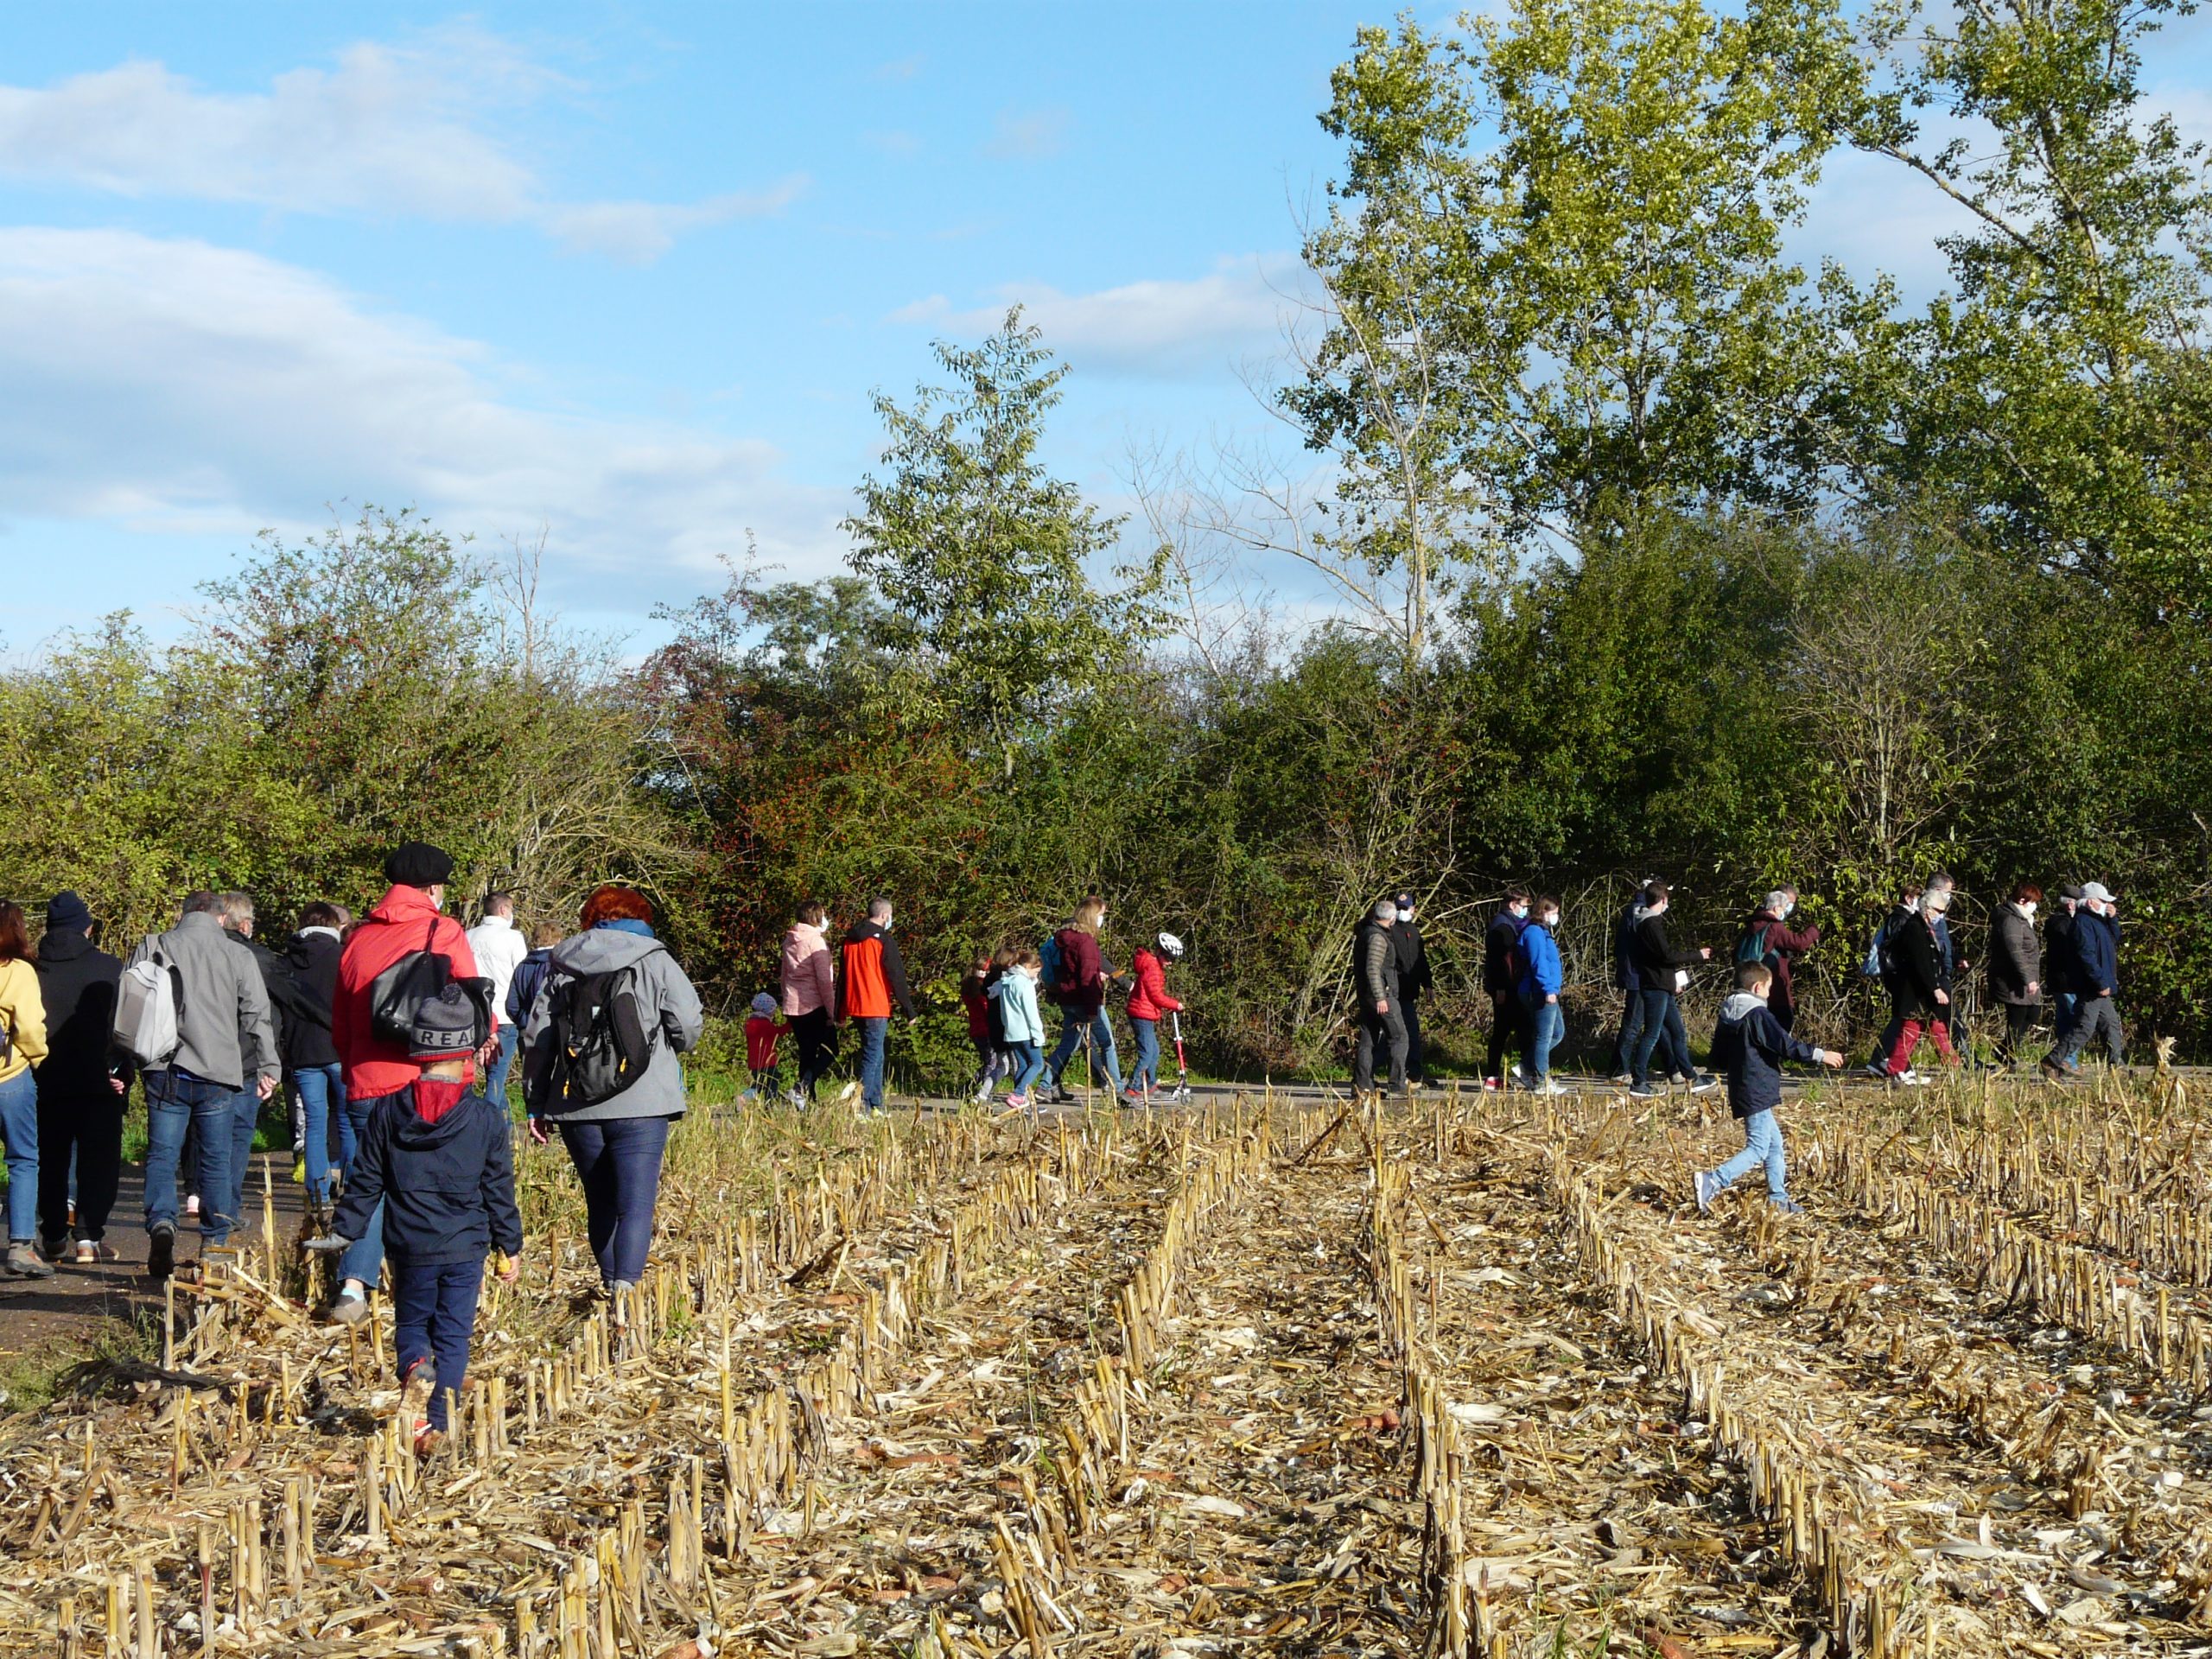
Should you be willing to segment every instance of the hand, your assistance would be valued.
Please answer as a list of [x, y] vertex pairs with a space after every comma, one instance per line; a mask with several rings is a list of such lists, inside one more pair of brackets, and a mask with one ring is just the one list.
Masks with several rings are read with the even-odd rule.
[[1941, 988], [1937, 988], [1934, 993], [1934, 1000], [1939, 1005], [1948, 1006], [1951, 1000], [1948, 992]]
[[1389, 1002], [1386, 1000], [1379, 1000], [1375, 1005], [1376, 1013], [1379, 1015], [1386, 1015], [1389, 1011]]
[[129, 1087], [127, 1081], [122, 1077], [111, 1077], [108, 1081], [111, 1090], [118, 1096], [126, 1094]]
[[1545, 1000], [1546, 1005], [1556, 1005], [1558, 1001], [1558, 997], [1556, 994], [1547, 994]]
[[2029, 982], [2025, 988], [2025, 995], [2031, 999], [2039, 996], [2039, 982]]
[[499, 1051], [500, 1045], [496, 1033], [486, 1040], [474, 1053], [474, 1064], [480, 1067], [487, 1066]]
[[1709, 961], [1713, 954], [1710, 947], [1700, 947], [1698, 953], [1700, 959]]
[[503, 1255], [496, 1274], [503, 1283], [512, 1285], [518, 1281], [519, 1274], [519, 1260], [517, 1256]]
[[1816, 1059], [1818, 1063], [1831, 1069], [1839, 1069], [1845, 1064], [1845, 1055], [1840, 1051], [1824, 1051], [1816, 1054]]
[[267, 1101], [273, 1094], [276, 1086], [276, 1078], [264, 1075], [257, 1077], [256, 1086], [258, 1099]]
[[527, 1132], [530, 1139], [535, 1145], [543, 1146], [549, 1144], [549, 1137], [540, 1118], [533, 1116], [527, 1119]]
[[1962, 956], [1958, 958], [1956, 964], [1956, 971], [1962, 974], [1967, 970], [1971, 965], [1970, 962]]

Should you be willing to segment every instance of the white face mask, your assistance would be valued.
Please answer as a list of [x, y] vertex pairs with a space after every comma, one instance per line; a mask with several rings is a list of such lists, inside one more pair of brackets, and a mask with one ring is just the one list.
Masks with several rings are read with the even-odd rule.
[[1410, 923], [1414, 919], [1415, 911], [1411, 907], [1402, 907], [1397, 912], [1397, 918], [1399, 921]]
[[1796, 908], [1796, 904], [1793, 900], [1785, 902], [1782, 908], [1780, 914], [1782, 918], [1787, 918], [1789, 915], [1793, 914]]
[[1546, 913], [1541, 919], [1541, 925], [1548, 930], [1555, 930], [1559, 921], [1559, 914], [1555, 912]]
[[2035, 914], [2038, 906], [2035, 901], [2022, 901], [2019, 907], [2024, 916], [2031, 918]]

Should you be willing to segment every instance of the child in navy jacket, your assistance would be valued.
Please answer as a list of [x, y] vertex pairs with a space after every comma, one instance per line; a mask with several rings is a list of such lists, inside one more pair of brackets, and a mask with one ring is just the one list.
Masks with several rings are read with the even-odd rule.
[[1700, 1211], [1708, 1210], [1712, 1200], [1756, 1165], [1764, 1163], [1770, 1203], [1787, 1214], [1801, 1210], [1787, 1192], [1785, 1156], [1776, 1112], [1781, 1102], [1781, 1065], [1785, 1060], [1839, 1068], [1844, 1061], [1840, 1052], [1815, 1049], [1786, 1031], [1767, 1006], [1774, 976], [1764, 963], [1751, 963], [1737, 969], [1735, 992], [1724, 1003], [1711, 1047], [1711, 1063], [1726, 1072], [1732, 1113], [1745, 1123], [1745, 1148], [1715, 1171], [1694, 1173], [1694, 1193]]
[[421, 1446], [447, 1429], [446, 1391], [457, 1395], [465, 1380], [486, 1256], [495, 1249], [501, 1254], [500, 1278], [510, 1284], [517, 1278], [523, 1234], [515, 1195], [511, 1124], [503, 1106], [470, 1090], [463, 1075], [469, 1055], [480, 1046], [488, 1027], [484, 1003], [459, 981], [419, 1005], [410, 1028], [410, 1055], [425, 1066], [409, 1092], [383, 1098], [372, 1116], [331, 1225], [334, 1238], [315, 1241], [315, 1249], [340, 1248], [363, 1235], [378, 1198], [385, 1203], [383, 1239], [392, 1285], [395, 1347], [409, 1424]]

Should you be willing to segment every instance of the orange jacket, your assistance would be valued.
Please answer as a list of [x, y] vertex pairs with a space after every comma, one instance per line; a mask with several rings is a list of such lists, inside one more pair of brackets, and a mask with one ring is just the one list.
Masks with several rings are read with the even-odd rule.
[[842, 943], [837, 1018], [888, 1018], [895, 1002], [899, 1011], [910, 1019], [916, 1014], [899, 950], [889, 933], [875, 923], [862, 920], [850, 929]]

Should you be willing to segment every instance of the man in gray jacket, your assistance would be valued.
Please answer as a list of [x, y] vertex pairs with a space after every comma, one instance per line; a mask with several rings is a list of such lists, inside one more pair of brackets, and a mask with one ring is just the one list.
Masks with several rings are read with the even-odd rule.
[[1369, 918], [1355, 932], [1353, 957], [1359, 1027], [1353, 1066], [1353, 1086], [1356, 1095], [1371, 1091], [1375, 1085], [1375, 1054], [1378, 1046], [1387, 1046], [1393, 1092], [1406, 1093], [1408, 1036], [1398, 998], [1397, 957], [1391, 931], [1398, 912], [1395, 900], [1384, 898], [1375, 902]]
[[179, 1156], [188, 1124], [198, 1127], [202, 1248], [225, 1243], [238, 1217], [222, 1211], [232, 1207], [231, 1166], [236, 1098], [249, 1090], [260, 1101], [272, 1095], [281, 1075], [281, 1058], [266, 988], [251, 957], [230, 943], [220, 920], [221, 899], [213, 893], [195, 892], [186, 899], [178, 926], [141, 942], [128, 961], [133, 965], [157, 951], [176, 969], [181, 982], [178, 1049], [165, 1065], [146, 1070], [143, 1079], [148, 1106], [145, 1208], [151, 1276], [165, 1279], [174, 1268]]

